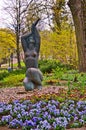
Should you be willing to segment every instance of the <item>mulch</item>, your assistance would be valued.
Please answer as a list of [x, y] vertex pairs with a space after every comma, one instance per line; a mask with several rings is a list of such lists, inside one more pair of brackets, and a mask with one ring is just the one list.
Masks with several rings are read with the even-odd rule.
[[49, 94], [50, 92], [50, 94], [54, 93], [57, 94], [60, 87], [54, 86], [43, 87], [42, 90], [34, 89], [36, 90], [26, 92], [23, 86], [19, 87], [7, 88], [1, 88], [0, 91], [0, 102], [4, 102], [8, 103], [10, 101], [16, 100], [20, 99], [18, 100], [25, 99], [30, 99], [30, 97], [31, 97], [35, 94], [36, 95]]

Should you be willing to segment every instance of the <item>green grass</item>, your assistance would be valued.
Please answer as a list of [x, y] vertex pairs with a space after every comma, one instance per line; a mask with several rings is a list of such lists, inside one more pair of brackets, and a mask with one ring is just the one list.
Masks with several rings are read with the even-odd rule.
[[19, 74], [16, 75], [12, 74], [14, 75], [9, 75], [9, 76], [3, 79], [2, 84], [3, 88], [4, 86], [9, 87], [18, 86], [23, 85], [23, 80], [25, 75], [23, 74], [21, 74], [17, 75]]
[[[70, 99], [76, 100], [77, 98], [77, 100], [81, 99], [82, 100], [86, 100], [86, 73], [80, 73], [76, 70], [74, 70], [66, 66], [59, 65], [55, 67], [56, 66], [52, 65], [52, 62], [48, 61], [50, 65], [48, 65], [48, 67], [46, 63], [43, 64], [43, 62], [42, 60], [40, 64], [40, 62], [39, 60], [40, 65], [40, 66], [39, 66], [41, 70], [43, 73], [43, 80], [42, 85], [46, 87], [51, 86], [58, 86], [56, 87], [64, 86], [64, 88], [66, 88], [64, 92], [60, 92], [62, 95], [56, 97], [60, 98], [61, 101], [62, 99], [62, 101], [67, 98]], [[14, 70], [10, 72], [9, 72], [6, 70], [0, 71], [0, 88], [10, 87], [14, 87], [21, 86], [23, 85], [23, 81], [25, 77], [26, 70], [25, 68], [21, 68], [21, 69]], [[51, 66], [51, 70], [49, 72], [49, 68], [46, 68]], [[43, 68], [43, 72], [41, 67], [42, 66]], [[44, 69], [45, 67], [45, 71]], [[45, 65], [46, 64], [46, 66]]]
[[20, 69], [14, 70], [10, 72], [6, 71], [8, 70], [2, 70], [4, 71], [0, 70], [0, 88], [5, 87], [13, 87], [23, 85], [23, 80], [25, 76], [26, 69], [24, 68]]
[[[47, 85], [64, 86], [69, 86], [69, 88], [72, 88], [85, 89], [86, 83], [86, 74], [84, 73], [79, 73], [78, 70], [71, 69], [71, 66], [67, 65], [65, 65], [56, 60], [44, 60], [40, 61], [39, 59], [39, 67], [43, 74], [43, 83], [42, 81], [43, 86]], [[24, 66], [23, 68], [11, 71], [11, 72], [6, 71], [8, 70], [0, 70], [0, 88], [3, 87], [13, 87], [23, 85], [23, 80], [25, 77], [26, 70]], [[16, 66], [16, 65], [17, 64], [13, 65]], [[22, 63], [23, 65], [23, 62]], [[66, 82], [63, 82], [64, 81]]]

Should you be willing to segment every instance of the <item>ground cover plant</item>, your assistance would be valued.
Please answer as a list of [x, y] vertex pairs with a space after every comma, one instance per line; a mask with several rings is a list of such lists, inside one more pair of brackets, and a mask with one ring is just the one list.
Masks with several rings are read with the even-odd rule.
[[[76, 98], [76, 96], [78, 100], [80, 98], [83, 99], [81, 100], [86, 99], [86, 74], [84, 73], [79, 73], [78, 70], [75, 70], [71, 68], [73, 67], [69, 65], [65, 65], [61, 63], [57, 60], [40, 60], [39, 63], [39, 67], [43, 74], [43, 86], [51, 86], [49, 85], [60, 87], [60, 86], [64, 86], [65, 89], [66, 87], [67, 96], [70, 98]], [[9, 72], [6, 70], [1, 70], [0, 73], [0, 87], [9, 87], [22, 86], [23, 84], [23, 80], [25, 76], [25, 72], [26, 72], [25, 68], [21, 68], [21, 69], [14, 70], [10, 72]], [[63, 96], [65, 95], [63, 92]]]
[[[78, 73], [77, 70], [72, 70], [72, 66], [63, 64], [61, 63], [57, 60], [40, 60], [39, 63], [39, 69], [42, 71], [43, 75], [43, 85], [49, 85], [47, 84], [54, 85], [52, 84], [59, 86], [57, 85], [61, 85], [61, 86], [63, 85], [59, 82], [65, 80], [66, 82], [66, 83], [74, 80], [75, 75], [80, 82], [82, 77], [82, 81], [84, 77], [84, 81], [85, 81], [85, 76], [79, 76], [82, 75]], [[8, 72], [8, 70], [4, 69], [6, 70], [0, 70], [0, 87], [11, 87], [23, 85], [23, 83], [22, 82], [25, 76], [25, 74], [26, 70], [24, 66], [20, 69], [15, 69], [12, 71]], [[67, 86], [67, 84], [64, 84], [64, 86]], [[14, 66], [16, 65], [15, 63]], [[84, 83], [86, 82], [84, 82], [82, 82]]]
[[25, 74], [26, 68], [20, 68], [22, 69], [18, 69], [8, 72], [8, 70], [4, 69], [6, 70], [0, 70], [0, 88], [5, 87], [13, 87], [23, 85], [23, 83], [22, 82], [25, 76]]
[[22, 126], [22, 130], [41, 130], [39, 129], [48, 130], [64, 130], [67, 128], [76, 128], [81, 127], [86, 125], [86, 101], [82, 101], [66, 100], [62, 102], [60, 102], [56, 100], [42, 100], [37, 102], [33, 102], [29, 100], [19, 101], [17, 100], [13, 102], [8, 104], [0, 102], [0, 125], [2, 126], [7, 125], [11, 128], [21, 128]]

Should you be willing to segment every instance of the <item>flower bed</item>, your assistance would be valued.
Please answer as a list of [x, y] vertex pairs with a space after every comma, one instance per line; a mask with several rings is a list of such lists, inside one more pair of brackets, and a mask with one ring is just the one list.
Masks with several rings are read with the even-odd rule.
[[21, 128], [22, 126], [22, 130], [64, 130], [67, 128], [76, 128], [81, 127], [86, 125], [86, 101], [81, 101], [65, 100], [66, 101], [59, 103], [61, 102], [55, 101], [57, 100], [39, 101], [34, 103], [29, 100], [21, 101], [16, 100], [13, 102], [8, 104], [1, 102], [0, 105], [0, 124], [1, 126], [8, 125], [9, 128]]

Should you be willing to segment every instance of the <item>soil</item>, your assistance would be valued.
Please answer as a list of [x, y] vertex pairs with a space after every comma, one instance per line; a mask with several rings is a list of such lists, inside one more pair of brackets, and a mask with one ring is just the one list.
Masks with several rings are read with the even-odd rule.
[[[0, 127], [0, 130], [23, 130], [21, 129], [10, 129], [6, 127]], [[66, 129], [69, 130], [86, 130], [86, 127], [81, 127], [83, 128], [78, 128]]]
[[10, 129], [6, 127], [1, 127], [0, 125], [0, 130], [23, 130], [21, 129]]
[[57, 94], [60, 87], [55, 86], [51, 87], [53, 86], [43, 87], [42, 90], [34, 89], [36, 90], [26, 92], [23, 86], [21, 87], [7, 88], [1, 88], [0, 91], [0, 102], [7, 102], [8, 103], [10, 101], [16, 100], [20, 99], [18, 100], [23, 99], [30, 99], [30, 96], [31, 98], [34, 94], [39, 95], [46, 94], [50, 94], [54, 93]]

